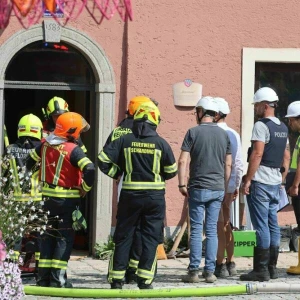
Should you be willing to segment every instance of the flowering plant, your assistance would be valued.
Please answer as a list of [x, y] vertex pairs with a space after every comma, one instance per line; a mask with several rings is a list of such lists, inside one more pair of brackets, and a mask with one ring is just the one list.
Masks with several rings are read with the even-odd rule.
[[2, 237], [8, 250], [13, 249], [16, 241], [24, 236], [36, 231], [42, 234], [45, 230], [48, 222], [48, 212], [44, 212], [43, 207], [43, 201], [34, 201], [32, 198], [28, 197], [28, 190], [30, 190], [32, 172], [26, 172], [25, 167], [23, 168], [17, 167], [18, 175], [20, 181], [21, 191], [24, 196], [24, 201], [16, 201], [14, 196], [15, 180], [15, 172], [11, 167], [11, 162], [10, 164], [11, 156], [9, 155], [5, 155], [0, 162], [1, 166], [2, 175], [0, 179], [0, 229], [2, 232]]
[[[24, 295], [19, 265], [22, 264], [22, 259], [16, 259], [14, 255], [14, 248], [17, 242], [25, 236], [37, 232], [41, 234], [46, 230], [48, 219], [48, 212], [43, 210], [43, 201], [35, 201], [30, 197], [31, 179], [33, 173], [38, 166], [30, 172], [26, 172], [25, 168], [21, 168], [13, 165], [13, 158], [7, 153], [0, 161], [1, 170], [0, 185], [0, 233], [0, 299], [12, 299], [14, 300], [21, 299]], [[18, 177], [18, 183], [21, 188], [21, 199], [16, 200], [14, 193], [16, 184], [16, 177]]]
[[6, 246], [2, 239], [2, 233], [0, 230], [0, 292], [1, 300], [8, 300], [12, 299], [17, 300], [21, 299], [25, 295], [23, 289], [21, 275], [18, 262], [12, 260], [10, 261], [6, 260], [14, 253], [11, 250], [7, 255], [6, 250]]

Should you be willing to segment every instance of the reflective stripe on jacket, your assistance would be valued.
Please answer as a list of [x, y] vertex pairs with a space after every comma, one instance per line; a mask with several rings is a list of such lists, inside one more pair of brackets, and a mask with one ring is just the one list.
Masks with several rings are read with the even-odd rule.
[[[39, 183], [38, 175], [39, 171], [34, 172], [30, 179], [30, 187], [24, 191], [21, 187], [19, 169], [20, 168], [24, 167], [24, 163], [27, 157], [32, 149], [28, 148], [28, 144], [24, 145], [24, 144], [15, 143], [17, 144], [12, 144], [7, 147], [7, 153], [11, 155], [10, 163], [10, 167], [12, 171], [13, 175], [14, 189], [14, 193], [13, 193], [15, 201], [42, 201], [42, 195]], [[36, 145], [41, 142], [31, 142], [32, 146]]]
[[124, 171], [124, 180], [122, 185], [122, 189], [127, 190], [161, 190], [165, 189], [165, 180], [170, 179], [177, 174], [177, 167], [173, 153], [168, 143], [156, 134], [151, 136], [140, 138], [135, 137], [133, 133], [125, 135], [105, 146], [98, 156], [98, 164], [101, 171], [112, 178], [118, 178]]
[[299, 154], [300, 144], [300, 136], [299, 136], [296, 143], [294, 147], [293, 153], [291, 161], [291, 163], [289, 171], [292, 172], [296, 172], [299, 159], [299, 156], [300, 152]]
[[69, 142], [65, 142], [61, 144], [57, 145], [50, 145], [47, 141], [42, 145], [41, 154], [41, 159], [40, 180], [49, 184], [53, 184], [54, 186], [58, 186], [67, 188], [71, 188], [75, 186], [80, 186], [82, 179], [82, 175], [81, 170], [77, 167], [73, 166], [70, 161], [70, 156], [73, 149], [78, 146], [73, 143]]

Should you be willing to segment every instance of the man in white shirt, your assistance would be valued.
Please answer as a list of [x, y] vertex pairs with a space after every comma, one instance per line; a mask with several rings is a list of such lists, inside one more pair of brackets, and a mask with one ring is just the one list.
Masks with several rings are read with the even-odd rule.
[[[237, 274], [235, 263], [233, 260], [234, 250], [234, 239], [230, 222], [230, 210], [232, 202], [236, 200], [242, 177], [243, 169], [243, 165], [241, 149], [241, 142], [240, 135], [234, 130], [227, 125], [225, 120], [230, 111], [228, 103], [225, 99], [217, 97], [214, 98], [218, 105], [219, 111], [215, 119], [217, 125], [226, 131], [230, 140], [232, 152], [232, 167], [228, 185], [226, 188], [225, 194], [219, 216], [217, 229], [218, 231], [218, 246], [217, 259], [215, 273], [217, 277], [223, 278]], [[225, 261], [225, 249], [227, 254], [227, 258]]]

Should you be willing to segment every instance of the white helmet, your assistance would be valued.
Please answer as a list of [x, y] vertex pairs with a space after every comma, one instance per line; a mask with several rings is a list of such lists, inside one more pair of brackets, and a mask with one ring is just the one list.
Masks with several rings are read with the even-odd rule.
[[274, 102], [279, 100], [278, 96], [274, 90], [268, 87], [263, 87], [259, 89], [258, 89], [254, 95], [253, 102], [254, 100], [253, 104], [258, 103], [263, 101]]
[[214, 98], [210, 96], [204, 96], [206, 97], [202, 97], [198, 102], [196, 106], [196, 108], [201, 107], [205, 110], [208, 110], [213, 111], [218, 113], [219, 111], [218, 105]]
[[214, 99], [218, 105], [218, 108], [219, 112], [225, 115], [229, 114], [230, 113], [230, 109], [227, 101], [223, 98], [219, 97], [215, 97]]
[[289, 118], [290, 117], [296, 117], [300, 116], [300, 101], [295, 101], [290, 104], [289, 105], [287, 109], [287, 115], [285, 117]]

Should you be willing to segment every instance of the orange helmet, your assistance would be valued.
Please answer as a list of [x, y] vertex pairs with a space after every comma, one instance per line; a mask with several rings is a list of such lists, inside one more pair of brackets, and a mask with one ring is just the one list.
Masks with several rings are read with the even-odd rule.
[[128, 114], [133, 116], [138, 108], [142, 103], [149, 102], [153, 102], [149, 97], [145, 96], [137, 96], [133, 98], [132, 98], [129, 103], [128, 106]]
[[57, 120], [56, 125], [54, 132], [54, 134], [60, 137], [66, 138], [69, 139], [78, 139], [79, 135], [83, 132], [85, 132], [89, 130], [90, 126], [87, 122], [80, 114], [73, 112], [67, 112], [60, 115]]

